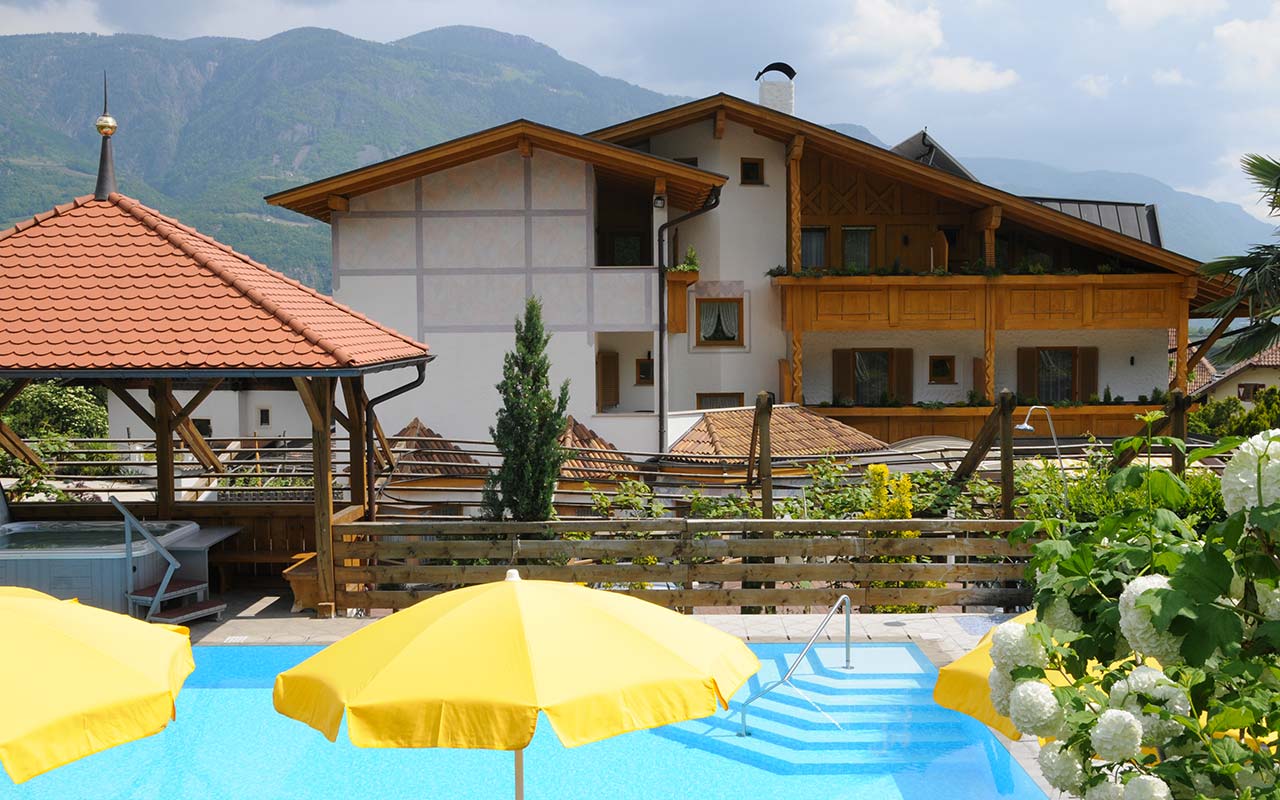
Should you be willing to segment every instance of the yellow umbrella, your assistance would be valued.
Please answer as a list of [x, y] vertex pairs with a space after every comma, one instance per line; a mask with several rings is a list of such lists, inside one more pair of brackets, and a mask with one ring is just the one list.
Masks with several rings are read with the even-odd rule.
[[73, 760], [159, 732], [174, 716], [176, 695], [195, 665], [186, 628], [152, 624], [72, 601], [63, 601], [34, 590], [0, 586], [0, 684], [0, 762], [13, 781], [20, 783]]
[[[998, 731], [1013, 740], [1020, 740], [1021, 734], [1008, 718], [999, 714], [991, 703], [988, 678], [993, 665], [990, 652], [994, 626], [979, 641], [973, 649], [958, 659], [940, 669], [933, 693], [934, 701], [939, 705], [965, 714]], [[1030, 611], [1015, 617], [1011, 621], [1026, 625], [1035, 621], [1035, 611]]]
[[533, 738], [539, 712], [544, 712], [563, 745], [572, 747], [628, 732], [711, 715], [761, 666], [755, 656], [738, 638], [656, 605], [620, 594], [551, 581], [521, 581], [513, 569], [507, 580], [446, 592], [368, 626], [276, 677], [273, 702], [278, 712], [308, 724], [335, 741], [345, 708], [350, 740], [361, 747], [445, 747], [515, 750], [517, 799], [523, 794], [523, 750]]

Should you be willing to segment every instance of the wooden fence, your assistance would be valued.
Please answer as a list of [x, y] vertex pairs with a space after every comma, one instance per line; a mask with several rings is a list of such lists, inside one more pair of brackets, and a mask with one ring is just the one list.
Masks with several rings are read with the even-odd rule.
[[[669, 607], [687, 610], [705, 606], [829, 606], [842, 594], [849, 594], [855, 606], [907, 605], [1016, 607], [1029, 603], [1031, 591], [1023, 582], [1029, 551], [1009, 543], [1005, 534], [1021, 523], [1014, 520], [718, 520], [669, 518], [535, 523], [504, 522], [357, 522], [334, 525], [333, 557], [337, 608], [403, 608], [431, 595], [457, 587], [503, 579], [508, 568], [517, 567], [524, 578], [569, 581], [618, 590]], [[917, 586], [882, 586], [881, 582], [912, 582]], [[919, 537], [903, 538], [893, 532], [918, 531]]]

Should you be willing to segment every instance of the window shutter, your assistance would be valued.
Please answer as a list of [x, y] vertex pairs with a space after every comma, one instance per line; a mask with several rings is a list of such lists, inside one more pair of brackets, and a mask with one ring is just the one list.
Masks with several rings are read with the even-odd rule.
[[1099, 352], [1097, 347], [1080, 347], [1077, 352], [1077, 368], [1078, 372], [1077, 383], [1079, 389], [1078, 402], [1088, 402], [1090, 397], [1098, 394], [1099, 376]]
[[620, 404], [619, 363], [618, 353], [610, 351], [602, 351], [597, 354], [596, 372], [597, 386], [597, 413], [616, 406]]
[[1037, 360], [1038, 356], [1037, 349], [1033, 347], [1019, 347], [1017, 351], [1017, 393], [1020, 399], [1024, 401], [1037, 396]]
[[904, 404], [910, 404], [914, 402], [913, 391], [913, 349], [893, 349], [892, 354], [892, 362], [893, 398], [898, 402]]
[[853, 349], [833, 349], [832, 354], [833, 359], [832, 376], [832, 404], [839, 404], [843, 402], [852, 402], [856, 396], [854, 353]]

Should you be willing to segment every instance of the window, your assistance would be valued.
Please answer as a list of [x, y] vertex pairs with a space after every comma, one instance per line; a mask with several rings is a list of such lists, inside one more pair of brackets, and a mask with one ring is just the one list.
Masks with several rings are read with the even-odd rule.
[[[862, 273], [870, 272], [873, 237], [875, 229], [871, 227], [843, 227], [842, 232], [842, 245], [843, 267], [847, 270]], [[802, 233], [802, 253], [803, 251], [803, 231]]]
[[212, 426], [210, 418], [192, 418], [192, 423], [197, 431], [202, 437], [207, 438], [212, 437]]
[[833, 349], [832, 400], [836, 406], [881, 406], [898, 403], [912, 403], [913, 350], [905, 349]]
[[928, 383], [933, 384], [956, 384], [955, 361], [955, 356], [929, 356], [929, 364]]
[[1037, 388], [1036, 396], [1041, 403], [1050, 404], [1061, 401], [1072, 401], [1076, 398], [1074, 389], [1076, 365], [1076, 353], [1074, 348], [1040, 348], [1038, 355]]
[[696, 397], [696, 409], [703, 410], [744, 407], [744, 393], [722, 392], [697, 392]]
[[654, 363], [652, 358], [641, 358], [635, 360], [635, 385], [640, 386], [652, 386], [654, 382]]
[[263, 407], [257, 409], [258, 415], [258, 425], [261, 427], [269, 427], [271, 424], [271, 408]]
[[740, 164], [740, 183], [743, 185], [763, 185], [765, 181], [764, 176], [764, 160], [761, 158], [742, 158]]
[[609, 266], [643, 266], [645, 261], [645, 241], [646, 233], [626, 231], [624, 232], [614, 232], [609, 234]]
[[1238, 385], [1237, 391], [1238, 399], [1244, 402], [1254, 402], [1256, 394], [1260, 392], [1265, 388], [1265, 384], [1253, 383], [1242, 383]]
[[743, 302], [742, 298], [715, 299], [711, 298], [698, 298], [696, 302], [697, 324], [698, 322], [697, 341], [698, 345], [717, 346], [738, 346], [743, 344]]
[[801, 267], [807, 269], [825, 269], [827, 265], [827, 228], [822, 227], [802, 228], [801, 235]]
[[860, 350], [855, 352], [854, 377], [855, 394], [853, 399], [855, 405], [881, 405], [888, 403], [891, 393], [891, 365], [890, 350]]
[[673, 160], [679, 163], [685, 164], [689, 166], [696, 167], [698, 166], [698, 157], [675, 157]]

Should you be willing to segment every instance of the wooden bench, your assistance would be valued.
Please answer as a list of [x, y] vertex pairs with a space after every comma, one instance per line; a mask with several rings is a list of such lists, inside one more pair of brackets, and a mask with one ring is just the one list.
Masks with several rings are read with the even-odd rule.
[[289, 565], [295, 560], [296, 556], [292, 554], [273, 552], [252, 551], [248, 552], [230, 552], [223, 551], [209, 553], [209, 564], [218, 569], [220, 590], [225, 592], [231, 585], [231, 568], [240, 565]]
[[296, 553], [292, 558], [293, 564], [284, 570], [283, 575], [289, 583], [294, 599], [291, 610], [294, 614], [305, 609], [320, 613], [320, 599], [318, 565], [315, 552]]

